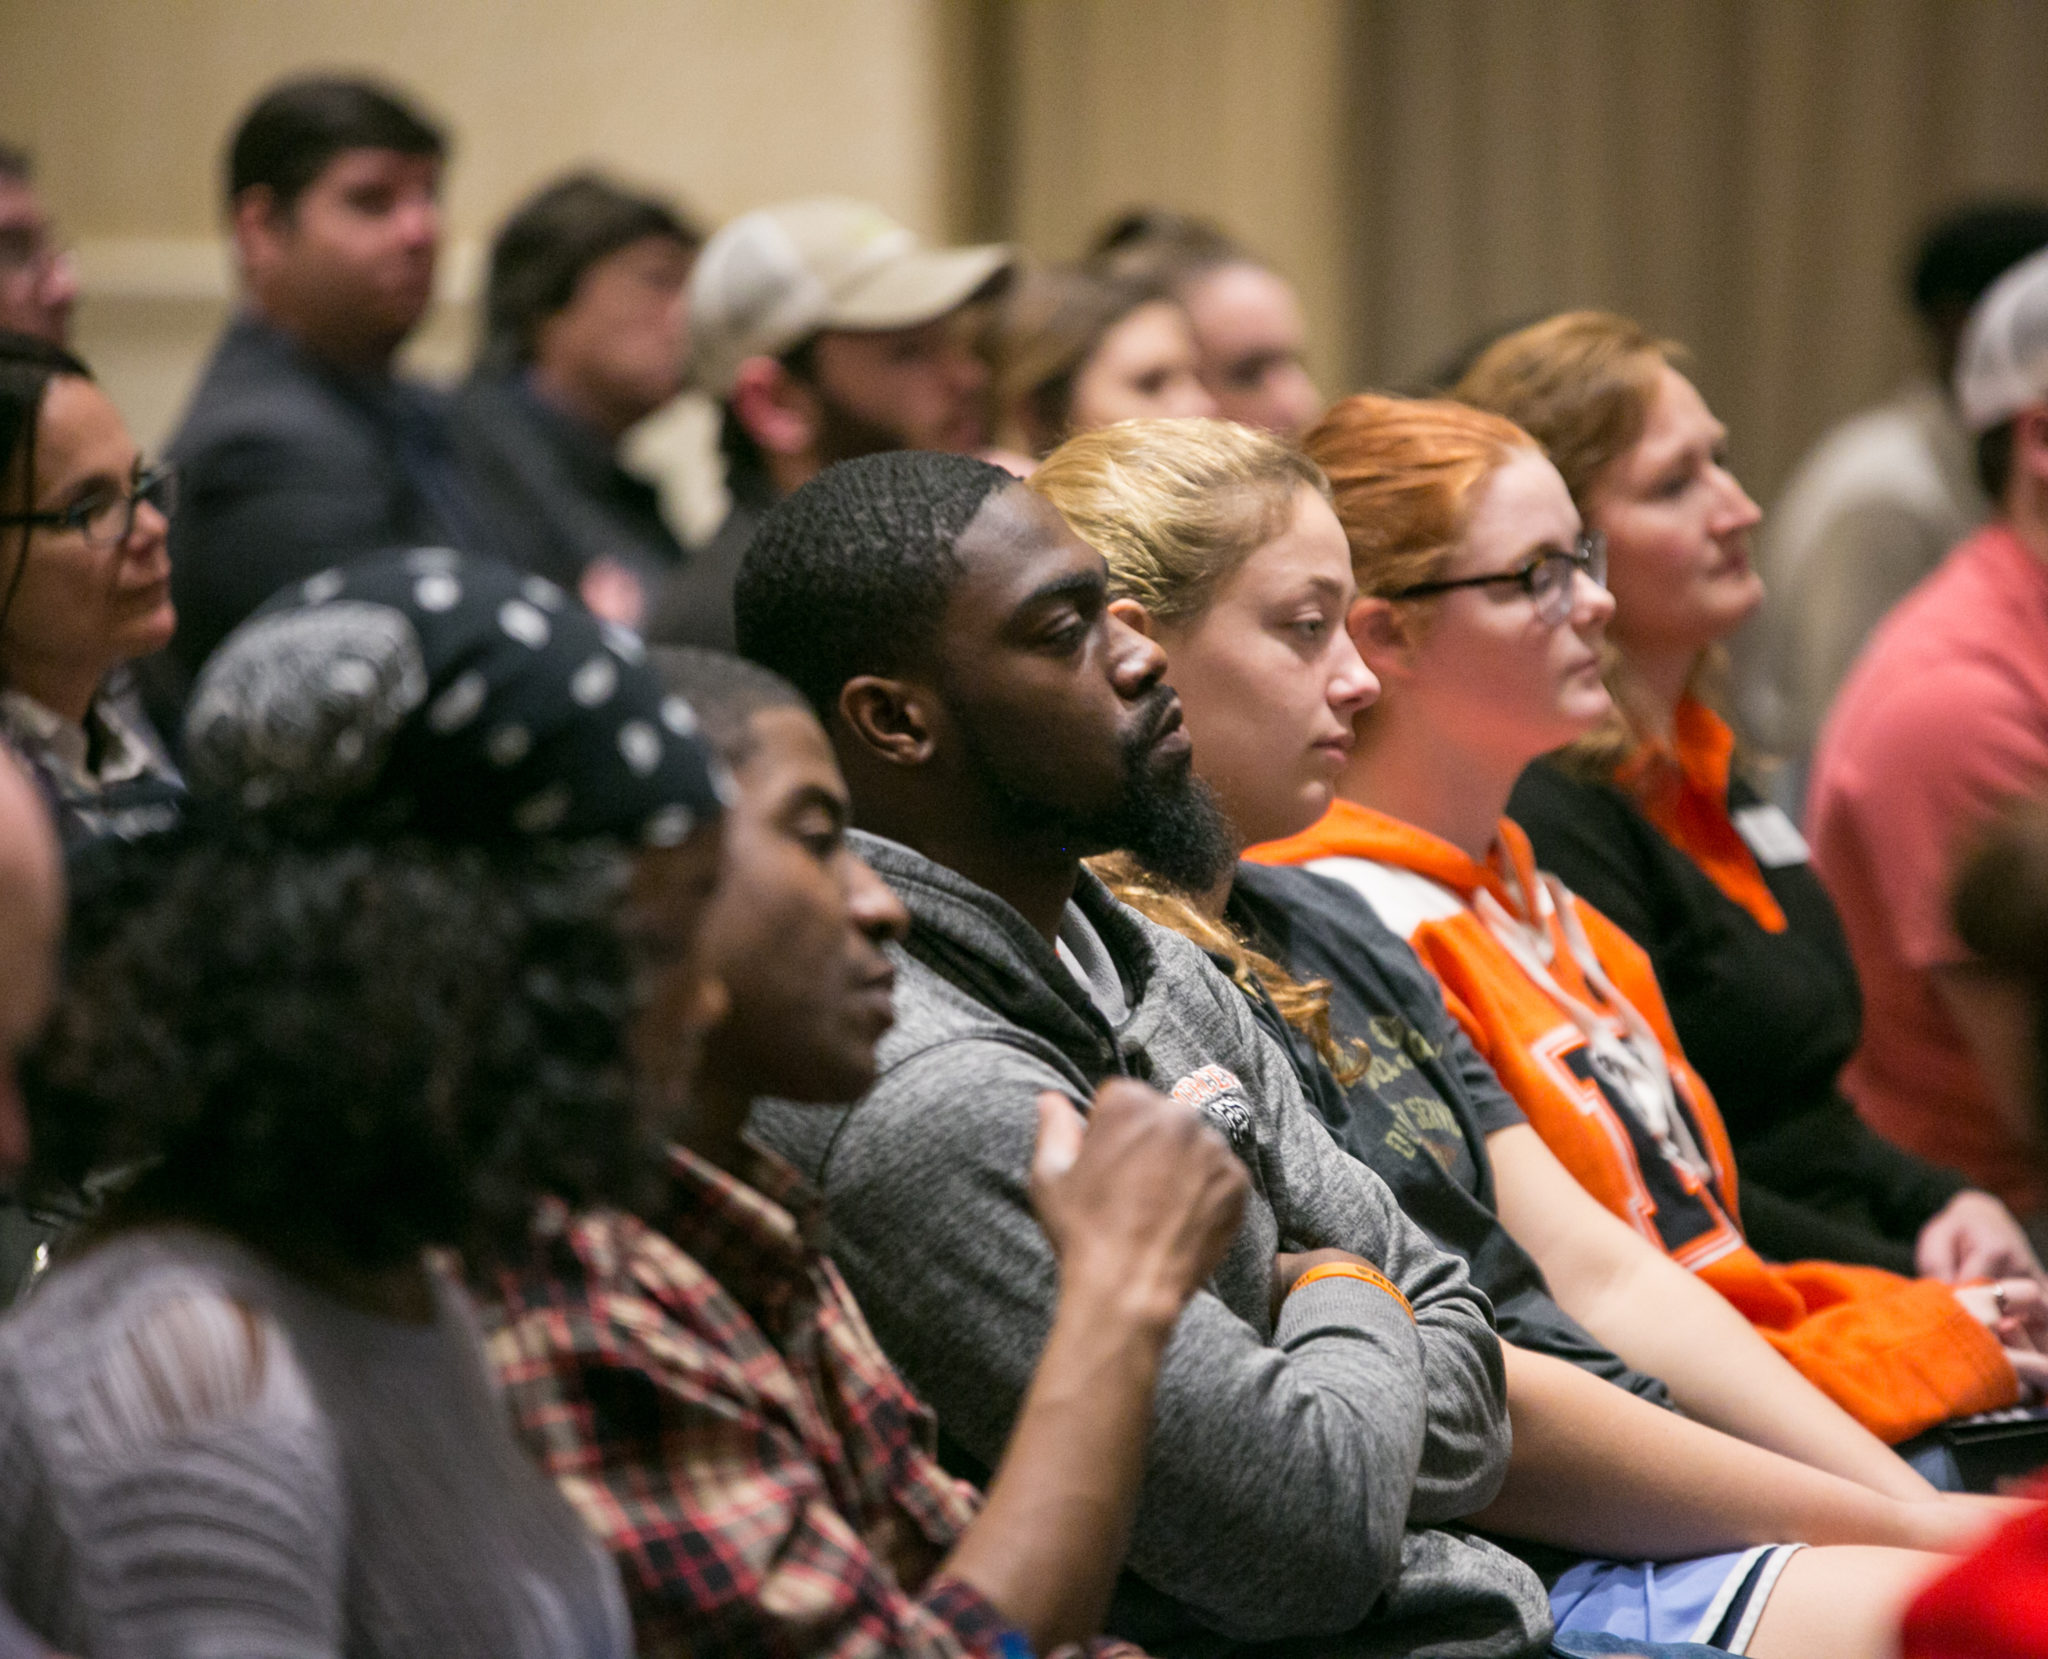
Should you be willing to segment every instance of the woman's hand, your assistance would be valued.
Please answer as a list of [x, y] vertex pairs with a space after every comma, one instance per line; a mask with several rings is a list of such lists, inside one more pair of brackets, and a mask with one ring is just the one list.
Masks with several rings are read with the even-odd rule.
[[2030, 1278], [2005, 1278], [1986, 1284], [1955, 1287], [1954, 1293], [1959, 1303], [1997, 1336], [2025, 1390], [2032, 1395], [2048, 1394], [2048, 1297], [2037, 1280]]
[[1915, 1257], [1918, 1273], [1955, 1285], [1977, 1278], [2033, 1278], [2040, 1281], [2044, 1271], [2022, 1227], [2001, 1202], [1983, 1191], [1968, 1190], [1958, 1194], [1922, 1228], [1916, 1244]]

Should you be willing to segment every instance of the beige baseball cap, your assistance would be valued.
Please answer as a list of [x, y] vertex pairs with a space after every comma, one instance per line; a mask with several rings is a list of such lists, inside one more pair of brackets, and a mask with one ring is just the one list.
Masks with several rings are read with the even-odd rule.
[[1987, 290], [1969, 316], [1954, 375], [1956, 400], [1966, 428], [1979, 434], [2005, 422], [2026, 407], [2048, 401], [2048, 249], [2042, 249], [2011, 267]]
[[725, 225], [707, 242], [695, 262], [690, 287], [693, 383], [716, 396], [725, 395], [741, 362], [751, 356], [780, 354], [820, 329], [885, 330], [918, 326], [956, 309], [1012, 264], [1015, 250], [1001, 244], [936, 250], [873, 206], [845, 198], [814, 198], [755, 210]]

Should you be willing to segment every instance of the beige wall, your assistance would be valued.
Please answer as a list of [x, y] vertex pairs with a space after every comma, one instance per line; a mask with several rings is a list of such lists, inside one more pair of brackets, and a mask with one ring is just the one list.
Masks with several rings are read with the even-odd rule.
[[[46, 198], [79, 248], [86, 289], [78, 340], [147, 443], [166, 436], [225, 309], [230, 286], [217, 238], [220, 157], [227, 129], [260, 88], [288, 72], [331, 67], [372, 70], [412, 90], [456, 138], [446, 198], [453, 247], [443, 269], [444, 302], [413, 355], [429, 371], [452, 372], [465, 359], [480, 240], [521, 195], [563, 166], [594, 160], [674, 194], [711, 223], [763, 201], [836, 190], [871, 199], [926, 233], [941, 234], [949, 198], [941, 115], [941, 0], [7, 0], [0, 4], [0, 133], [35, 150]], [[702, 421], [682, 412], [680, 451], [696, 446]], [[684, 515], [702, 521], [702, 499]]]
[[[38, 149], [49, 198], [80, 245], [89, 289], [80, 338], [146, 439], [166, 432], [229, 291], [214, 236], [219, 145], [236, 112], [275, 75], [316, 66], [367, 66], [413, 88], [455, 131], [446, 304], [415, 356], [441, 373], [462, 361], [478, 239], [523, 192], [558, 167], [593, 159], [675, 192], [710, 220], [779, 196], [828, 189], [868, 196], [928, 233], [1013, 236], [1050, 257], [1075, 254], [1106, 213], [1140, 200], [1214, 214], [1298, 280], [1312, 324], [1315, 368], [1330, 391], [1407, 382], [1477, 330], [1519, 314], [1586, 302], [1618, 306], [1689, 342], [1750, 482], [1767, 496], [1821, 426], [1881, 392], [1912, 361], [1911, 329], [1897, 294], [1900, 249], [1930, 210], [1972, 191], [2048, 191], [2048, 0], [0, 0], [0, 132]], [[703, 416], [682, 412], [663, 436], [693, 523], [716, 507], [682, 457], [702, 454]]]

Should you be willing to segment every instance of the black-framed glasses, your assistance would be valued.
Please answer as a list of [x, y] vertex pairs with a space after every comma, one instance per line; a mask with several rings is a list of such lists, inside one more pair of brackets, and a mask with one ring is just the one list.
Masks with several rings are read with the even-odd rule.
[[89, 547], [101, 552], [123, 545], [132, 534], [138, 506], [145, 501], [168, 519], [174, 513], [177, 495], [177, 474], [169, 463], [138, 469], [130, 488], [124, 493], [91, 496], [67, 508], [0, 514], [0, 525], [19, 525], [82, 532]]
[[1606, 540], [1600, 531], [1585, 531], [1577, 538], [1572, 551], [1547, 551], [1514, 571], [1420, 583], [1386, 595], [1388, 599], [1399, 600], [1419, 598], [1463, 588], [1510, 584], [1519, 585], [1533, 603], [1538, 619], [1550, 627], [1563, 623], [1572, 611], [1574, 577], [1583, 572], [1595, 585], [1604, 587], [1607, 570]]

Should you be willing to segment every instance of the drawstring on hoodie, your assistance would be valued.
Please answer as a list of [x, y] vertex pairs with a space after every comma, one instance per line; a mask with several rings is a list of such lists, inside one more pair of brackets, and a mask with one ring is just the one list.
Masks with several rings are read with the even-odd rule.
[[[1638, 1009], [1614, 989], [1591, 946], [1572, 902], [1555, 877], [1539, 874], [1534, 893], [1521, 895], [1537, 918], [1534, 926], [1517, 921], [1488, 889], [1480, 888], [1473, 897], [1472, 908], [1501, 947], [1558, 1004], [1585, 1038], [1591, 1063], [1655, 1141], [1661, 1153], [1710, 1188], [1715, 1176], [1682, 1111], [1663, 1047]], [[1554, 955], [1548, 924], [1554, 920], [1586, 984], [1604, 1006], [1598, 1010], [1566, 990], [1549, 968]], [[1504, 879], [1512, 888], [1520, 889], [1511, 870]]]

